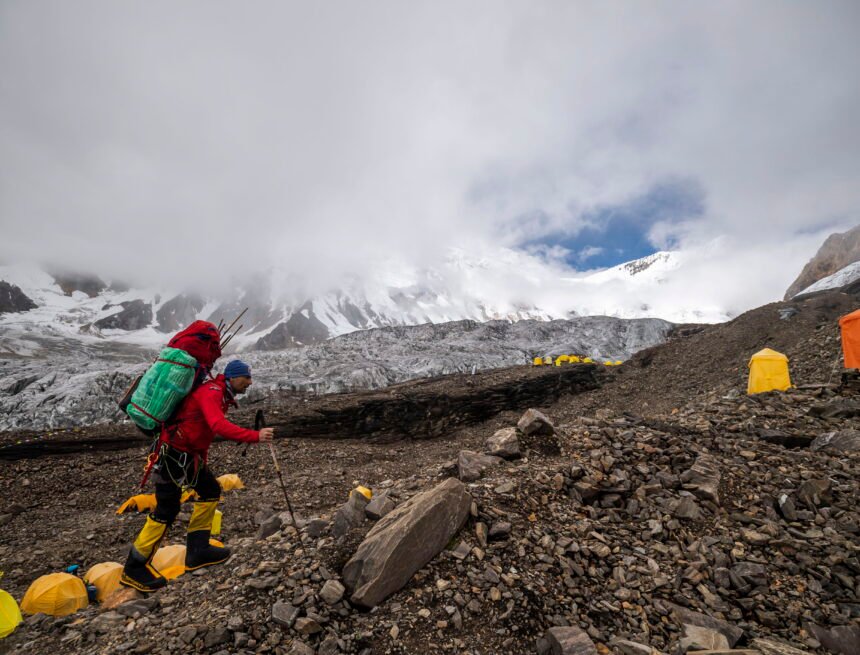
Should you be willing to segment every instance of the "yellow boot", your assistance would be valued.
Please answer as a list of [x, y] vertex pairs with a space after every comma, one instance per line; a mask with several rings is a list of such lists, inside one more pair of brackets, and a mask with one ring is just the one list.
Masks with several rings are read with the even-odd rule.
[[151, 561], [168, 528], [167, 524], [156, 519], [150, 514], [147, 518], [146, 522], [130, 550], [129, 555], [120, 579], [120, 583], [143, 592], [151, 592], [161, 588], [167, 584], [167, 580], [152, 566]]

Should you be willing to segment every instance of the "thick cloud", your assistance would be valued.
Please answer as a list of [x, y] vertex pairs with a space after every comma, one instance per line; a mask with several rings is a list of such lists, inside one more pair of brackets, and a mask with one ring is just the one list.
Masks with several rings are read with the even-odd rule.
[[[735, 257], [754, 262], [754, 251], [777, 243], [786, 272], [759, 292], [777, 299], [825, 233], [857, 222], [860, 199], [860, 83], [855, 69], [860, 57], [860, 9], [855, 2], [627, 2], [364, 2], [158, 2], [136, 3], [6, 1], [0, 7], [0, 258], [33, 258], [120, 275], [142, 270], [153, 281], [212, 277], [211, 268], [259, 269], [271, 264], [334, 285], [343, 273], [359, 274], [392, 252], [413, 264], [434, 264], [451, 245], [526, 246], [553, 234], [565, 234], [565, 248], [589, 222], [679, 179], [701, 190], [702, 206], [690, 215], [643, 226], [655, 244], [695, 248], [721, 235]], [[721, 294], [749, 295], [743, 278], [719, 281]]]

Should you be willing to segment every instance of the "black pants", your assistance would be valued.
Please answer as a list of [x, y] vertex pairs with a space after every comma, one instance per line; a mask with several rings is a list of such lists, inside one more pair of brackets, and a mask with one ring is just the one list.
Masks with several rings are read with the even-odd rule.
[[182, 485], [188, 486], [196, 492], [199, 502], [217, 502], [221, 495], [221, 487], [214, 475], [206, 464], [188, 455], [184, 456], [181, 452], [168, 447], [158, 461], [158, 468], [153, 477], [157, 506], [153, 513], [155, 519], [168, 525], [172, 524], [181, 509]]

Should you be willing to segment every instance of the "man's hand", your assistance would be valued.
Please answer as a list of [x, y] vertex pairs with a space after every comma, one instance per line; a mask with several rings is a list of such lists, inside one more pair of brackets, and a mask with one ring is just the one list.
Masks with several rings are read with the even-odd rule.
[[274, 432], [273, 428], [262, 428], [259, 432], [259, 442], [272, 442]]

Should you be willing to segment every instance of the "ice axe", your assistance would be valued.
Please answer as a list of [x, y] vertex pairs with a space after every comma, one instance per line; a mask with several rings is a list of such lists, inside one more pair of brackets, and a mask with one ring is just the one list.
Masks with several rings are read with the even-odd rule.
[[[303, 537], [296, 521], [283, 479], [280, 466], [276, 454], [273, 442], [271, 440], [268, 444], [276, 472], [281, 486], [292, 523], [302, 541]], [[255, 430], [259, 430], [266, 427], [265, 417], [262, 409], [257, 409], [255, 416]]]

